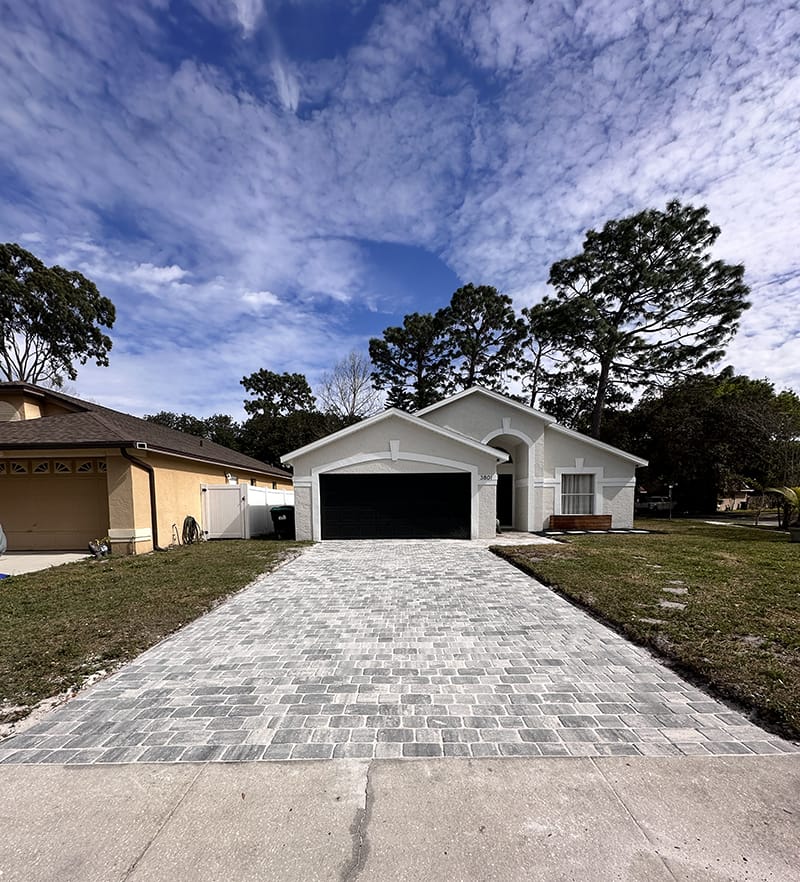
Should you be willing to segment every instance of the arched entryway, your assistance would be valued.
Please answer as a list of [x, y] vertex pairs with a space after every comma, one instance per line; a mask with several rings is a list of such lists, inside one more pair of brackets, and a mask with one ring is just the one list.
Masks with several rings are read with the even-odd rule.
[[497, 471], [496, 514], [500, 528], [513, 528], [515, 520], [514, 513], [514, 462], [513, 455], [508, 449], [492, 444], [498, 449], [508, 454], [509, 458], [507, 462], [498, 464]]
[[531, 519], [529, 510], [530, 496], [529, 478], [530, 464], [530, 453], [533, 441], [522, 433], [506, 428], [488, 436], [482, 442], [506, 453], [509, 457], [508, 462], [497, 464], [497, 519], [501, 528], [529, 531]]

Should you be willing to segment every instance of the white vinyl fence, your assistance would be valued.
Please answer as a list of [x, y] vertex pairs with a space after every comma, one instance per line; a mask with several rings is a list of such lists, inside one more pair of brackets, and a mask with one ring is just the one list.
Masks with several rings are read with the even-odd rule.
[[272, 507], [282, 505], [294, 505], [294, 492], [255, 487], [246, 484], [232, 485], [201, 485], [202, 507], [202, 527], [206, 539], [240, 538], [249, 539], [274, 533], [274, 526], [269, 512]]

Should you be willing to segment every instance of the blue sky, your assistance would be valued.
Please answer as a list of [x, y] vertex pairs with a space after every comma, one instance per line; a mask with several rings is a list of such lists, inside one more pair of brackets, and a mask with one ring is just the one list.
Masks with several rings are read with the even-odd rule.
[[753, 303], [726, 359], [739, 371], [800, 390], [800, 246], [800, 7], [789, 0], [427, 0], [394, 3], [369, 0], [28, 0], [24, 3], [0, 1], [5, 30], [0, 62], [0, 237], [90, 276], [118, 307], [110, 368], [82, 368], [76, 393], [137, 414], [161, 409], [241, 415], [241, 376], [261, 368], [304, 372], [313, 383], [340, 358], [412, 311], [436, 310], [465, 282], [496, 285], [522, 307], [542, 298], [550, 264], [578, 252], [586, 229], [674, 198], [708, 205], [722, 231], [716, 255], [746, 265]]

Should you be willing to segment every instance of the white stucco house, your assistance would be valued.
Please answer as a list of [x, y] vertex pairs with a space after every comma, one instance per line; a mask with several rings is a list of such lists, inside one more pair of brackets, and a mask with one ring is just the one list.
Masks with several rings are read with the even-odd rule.
[[495, 392], [474, 386], [411, 415], [393, 408], [287, 454], [282, 461], [294, 468], [296, 534], [298, 539], [419, 538], [493, 538], [497, 526], [528, 532], [562, 528], [626, 528], [632, 525], [634, 509], [635, 467], [648, 464], [642, 459], [559, 425], [552, 417]]

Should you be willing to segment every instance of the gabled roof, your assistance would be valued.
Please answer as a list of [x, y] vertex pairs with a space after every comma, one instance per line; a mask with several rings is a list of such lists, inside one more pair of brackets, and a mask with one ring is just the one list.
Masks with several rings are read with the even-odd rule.
[[641, 466], [646, 466], [648, 462], [627, 452], [561, 425], [552, 416], [523, 404], [509, 397], [480, 386], [473, 386], [456, 394], [416, 412], [415, 416], [423, 418], [428, 414], [444, 406], [473, 395], [479, 394], [543, 420], [547, 428], [576, 439], [586, 444], [600, 449]]
[[596, 447], [626, 460], [633, 462], [639, 466], [644, 466], [648, 465], [648, 461], [601, 441], [563, 426], [557, 423], [553, 423], [546, 428], [576, 439], [589, 445]]
[[555, 418], [543, 412], [528, 406], [516, 400], [492, 390], [479, 386], [473, 386], [416, 412], [415, 416], [422, 417], [440, 408], [472, 395], [479, 394], [538, 418], [549, 424], [555, 422]]
[[245, 469], [276, 477], [290, 477], [289, 473], [206, 439], [168, 428], [155, 423], [58, 392], [26, 383], [0, 383], [0, 397], [5, 393], [21, 394], [41, 399], [48, 399], [67, 408], [70, 412], [21, 421], [0, 422], [0, 449], [26, 449], [112, 447], [133, 447], [143, 443], [150, 450], [183, 457], [207, 463]]
[[358, 423], [333, 433], [283, 456], [282, 462], [291, 463], [298, 457], [322, 448], [335, 441], [392, 418], [397, 418], [433, 434], [441, 436], [477, 451], [495, 457], [498, 461], [503, 462], [508, 460], [508, 454], [503, 451], [485, 445], [451, 429], [443, 428], [395, 408], [391, 408], [383, 412]]

